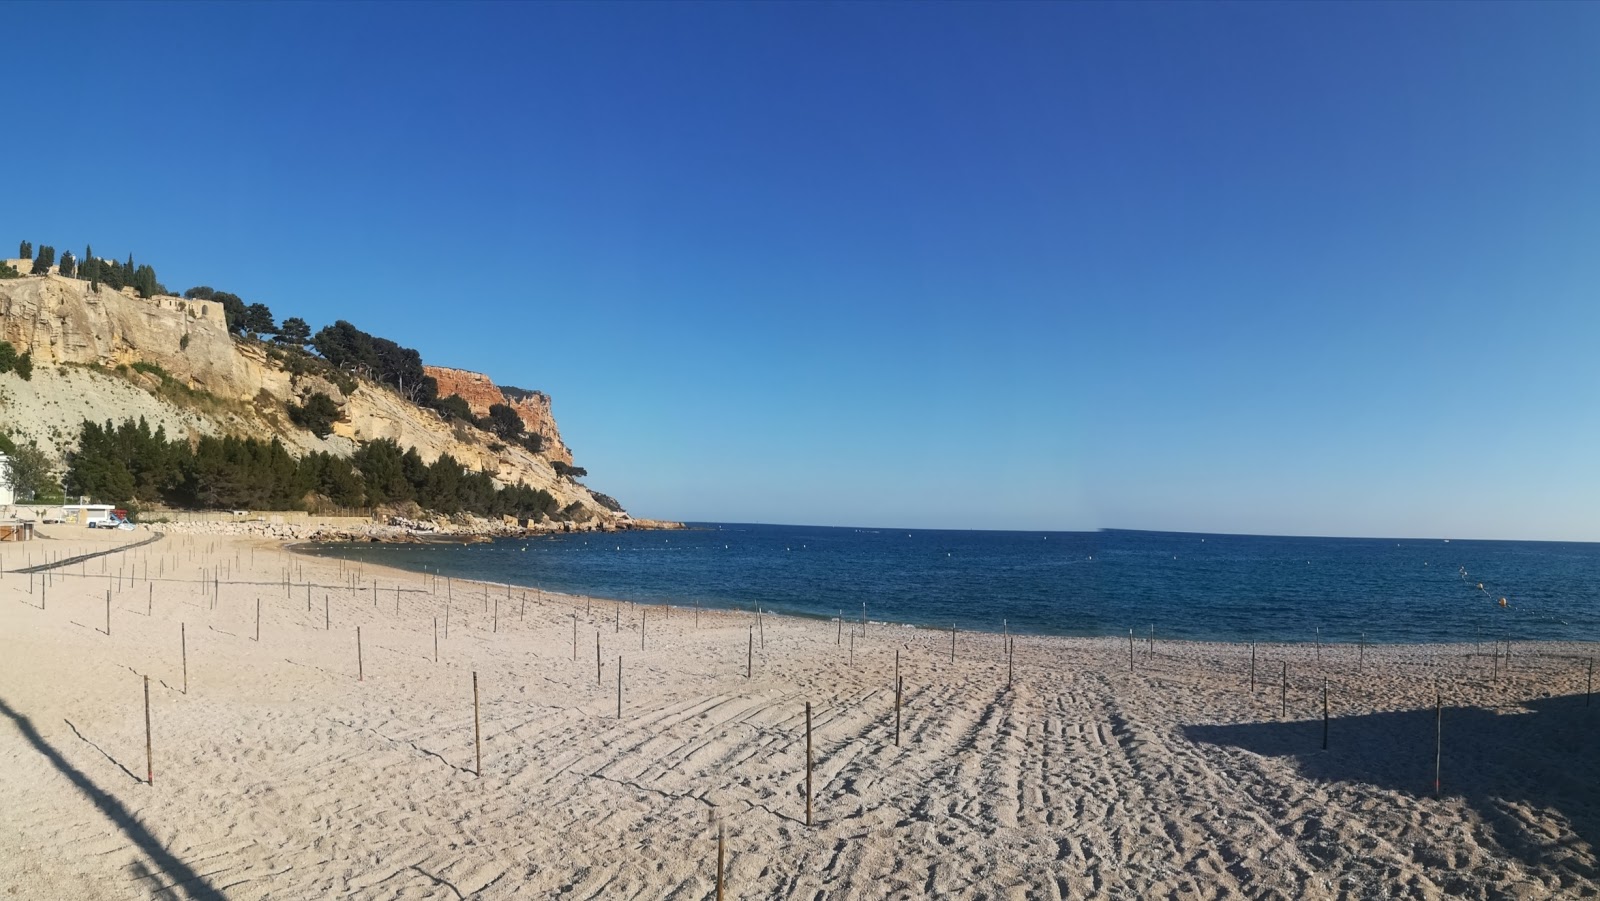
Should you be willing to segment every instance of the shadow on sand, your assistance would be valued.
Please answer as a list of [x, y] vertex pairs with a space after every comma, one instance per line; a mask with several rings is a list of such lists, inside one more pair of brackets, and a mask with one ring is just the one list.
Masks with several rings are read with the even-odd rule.
[[81, 771], [75, 768], [40, 735], [29, 718], [0, 700], [0, 712], [12, 721], [21, 735], [60, 772], [64, 775], [148, 858], [153, 867], [137, 862], [133, 868], [139, 878], [164, 877], [171, 882], [164, 887], [152, 887], [153, 893], [170, 897], [184, 897], [195, 899], [223, 899], [223, 894], [166, 849], [121, 803], [98, 786]]
[[[1579, 844], [1594, 849], [1600, 842], [1600, 749], [1600, 697], [1588, 708], [1582, 695], [1531, 700], [1504, 712], [1478, 708], [1444, 707], [1442, 723], [1442, 795], [1462, 799], [1479, 811], [1497, 843], [1508, 853], [1531, 865], [1549, 866], [1558, 858], [1583, 869], [1587, 879], [1597, 876], [1563, 850]], [[1418, 796], [1434, 793], [1435, 712], [1434, 708], [1332, 718], [1328, 751], [1322, 751], [1322, 720], [1186, 726], [1183, 733], [1192, 741], [1237, 747], [1263, 756], [1294, 758], [1306, 778], [1334, 782], [1361, 782]], [[1529, 829], [1519, 806], [1551, 811], [1567, 819], [1571, 832], [1555, 836]]]

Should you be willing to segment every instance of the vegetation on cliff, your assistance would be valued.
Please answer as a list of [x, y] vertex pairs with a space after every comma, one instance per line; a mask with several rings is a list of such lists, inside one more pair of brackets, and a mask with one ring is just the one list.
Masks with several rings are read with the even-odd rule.
[[297, 425], [310, 431], [319, 438], [325, 438], [332, 433], [332, 425], [340, 419], [340, 409], [326, 393], [316, 392], [310, 396], [304, 405], [289, 403], [288, 410], [291, 420]]
[[66, 484], [68, 492], [122, 505], [157, 502], [192, 508], [292, 510], [329, 505], [346, 508], [364, 508], [412, 502], [432, 511], [536, 519], [559, 516], [563, 508], [550, 493], [521, 484], [497, 488], [488, 473], [469, 471], [448, 454], [427, 465], [414, 448], [404, 450], [387, 438], [366, 443], [349, 460], [318, 451], [295, 460], [280, 442], [234, 437], [202, 437], [192, 446], [183, 439], [169, 439], [163, 428], [152, 430], [142, 418], [117, 424], [83, 422], [78, 450], [69, 457]]
[[32, 378], [33, 365], [31, 353], [18, 354], [14, 346], [7, 341], [0, 341], [0, 374], [16, 371], [23, 380], [28, 380]]

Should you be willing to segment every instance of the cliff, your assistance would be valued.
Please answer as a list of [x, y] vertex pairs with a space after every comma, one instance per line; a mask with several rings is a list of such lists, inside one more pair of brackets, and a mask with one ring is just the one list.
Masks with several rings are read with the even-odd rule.
[[[220, 304], [172, 297], [144, 299], [104, 287], [92, 293], [87, 283], [54, 275], [0, 281], [0, 338], [34, 357], [35, 377], [27, 383], [13, 374], [0, 377], [0, 428], [35, 441], [55, 456], [71, 448], [83, 418], [118, 421], [142, 415], [175, 435], [226, 434], [278, 437], [296, 455], [318, 450], [347, 457], [364, 441], [385, 437], [415, 449], [428, 463], [447, 453], [470, 469], [487, 471], [503, 486], [520, 482], [549, 491], [578, 522], [605, 522], [627, 518], [603, 507], [584, 485], [557, 475], [548, 458], [502, 442], [469, 424], [447, 421], [436, 412], [413, 405], [385, 386], [362, 379], [348, 396], [328, 380], [310, 372], [292, 372], [283, 354], [262, 343], [237, 340], [228, 333]], [[289, 422], [286, 403], [301, 403], [317, 391], [329, 395], [343, 414], [330, 436], [323, 440]], [[514, 404], [532, 429], [544, 436], [552, 459], [571, 460], [549, 411], [549, 397], [538, 395]], [[170, 378], [164, 379], [148, 365], [159, 366]]]
[[573, 456], [563, 441], [551, 411], [551, 398], [542, 392], [508, 387], [503, 389], [495, 385], [485, 374], [465, 370], [433, 366], [424, 366], [425, 373], [436, 380], [440, 397], [455, 395], [462, 398], [475, 416], [484, 417], [492, 405], [504, 404], [516, 411], [529, 432], [542, 435], [544, 457], [572, 464]]

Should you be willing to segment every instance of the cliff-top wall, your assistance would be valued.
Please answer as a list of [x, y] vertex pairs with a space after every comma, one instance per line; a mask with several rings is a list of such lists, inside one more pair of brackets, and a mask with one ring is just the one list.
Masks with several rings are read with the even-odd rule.
[[517, 412], [528, 431], [540, 434], [543, 439], [544, 456], [570, 464], [574, 461], [570, 449], [564, 444], [551, 410], [551, 398], [540, 391], [519, 392], [515, 399], [482, 373], [446, 367], [424, 366], [425, 373], [436, 380], [440, 397], [453, 395], [462, 397], [475, 416], [486, 416], [491, 405], [500, 404], [508, 405]]

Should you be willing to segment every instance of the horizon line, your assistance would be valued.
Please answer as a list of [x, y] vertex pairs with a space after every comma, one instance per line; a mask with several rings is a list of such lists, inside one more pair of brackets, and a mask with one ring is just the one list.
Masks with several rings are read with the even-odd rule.
[[1030, 534], [1072, 534], [1083, 535], [1110, 532], [1129, 532], [1170, 535], [1190, 535], [1202, 537], [1277, 538], [1297, 538], [1327, 540], [1466, 542], [1503, 542], [1565, 544], [1600, 544], [1600, 540], [1529, 538], [1492, 538], [1467, 536], [1331, 535], [1321, 534], [1283, 533], [1227, 532], [1116, 527], [1099, 527], [1092, 529], [1015, 529], [993, 528], [955, 528], [912, 526], [835, 525], [814, 523], [793, 523], [719, 520], [680, 520], [684, 526], [713, 525], [761, 526], [766, 527], [846, 529], [862, 531], [953, 532], [984, 532]]

